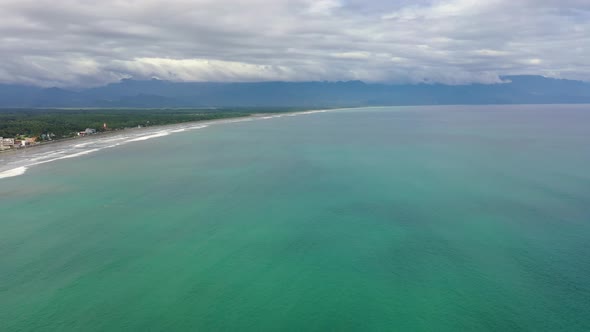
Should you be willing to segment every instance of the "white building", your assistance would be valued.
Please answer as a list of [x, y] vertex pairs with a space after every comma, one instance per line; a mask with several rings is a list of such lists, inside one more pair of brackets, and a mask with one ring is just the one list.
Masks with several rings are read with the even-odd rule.
[[9, 149], [15, 146], [15, 139], [13, 138], [4, 138], [0, 137], [0, 149]]
[[86, 128], [85, 130], [77, 133], [78, 136], [84, 136], [94, 134], [96, 134], [96, 129]]

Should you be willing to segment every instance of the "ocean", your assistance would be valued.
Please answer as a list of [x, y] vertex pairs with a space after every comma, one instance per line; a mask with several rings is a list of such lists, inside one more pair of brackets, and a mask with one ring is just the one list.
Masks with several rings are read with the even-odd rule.
[[521, 105], [517, 106], [448, 106], [361, 108], [178, 125], [85, 140], [76, 140], [14, 154], [0, 154], [0, 331], [10, 331], [410, 331], [590, 331], [590, 105]]

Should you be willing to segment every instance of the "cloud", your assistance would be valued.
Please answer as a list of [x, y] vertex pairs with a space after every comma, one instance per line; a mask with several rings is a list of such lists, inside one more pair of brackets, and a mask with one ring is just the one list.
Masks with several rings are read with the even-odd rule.
[[309, 13], [313, 14], [324, 15], [331, 15], [334, 10], [342, 6], [341, 1], [333, 0], [312, 0], [308, 2], [308, 9]]
[[[122, 73], [126, 76], [134, 76], [141, 79], [154, 78], [175, 81], [230, 81], [232, 82], [251, 81], [286, 80], [297, 78], [297, 73], [287, 67], [272, 65], [257, 65], [240, 62], [200, 59], [182, 59], [150, 58], [137, 58], [130, 60], [112, 62], [106, 70], [114, 72]], [[298, 79], [304, 79], [303, 76]]]
[[535, 74], [590, 81], [590, 2], [583, 0], [423, 0], [419, 1], [303, 0], [154, 0], [132, 1], [104, 0], [99, 2], [84, 0], [0, 0], [0, 82], [32, 84], [47, 86], [92, 86], [127, 78], [157, 78], [179, 81], [353, 80], [389, 82], [438, 82], [452, 84], [501, 82], [499, 76], [514, 74]]

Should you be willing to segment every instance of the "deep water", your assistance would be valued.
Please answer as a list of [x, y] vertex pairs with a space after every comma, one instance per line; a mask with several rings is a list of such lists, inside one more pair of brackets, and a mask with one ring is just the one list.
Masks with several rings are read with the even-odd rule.
[[24, 175], [0, 179], [0, 331], [52, 330], [57, 331], [278, 331], [590, 331], [590, 106], [529, 105], [525, 106], [462, 106], [355, 109], [223, 124], [140, 141], [31, 167]]

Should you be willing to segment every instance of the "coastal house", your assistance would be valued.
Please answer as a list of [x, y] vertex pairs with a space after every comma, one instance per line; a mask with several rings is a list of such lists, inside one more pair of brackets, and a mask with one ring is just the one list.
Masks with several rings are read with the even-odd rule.
[[42, 141], [47, 141], [45, 140], [51, 141], [53, 137], [57, 136], [56, 135], [52, 133], [44, 133], [46, 134], [42, 134], [41, 133], [40, 138]]
[[84, 136], [89, 135], [96, 134], [96, 129], [88, 128], [87, 128], [83, 131], [81, 131], [76, 134], [79, 136]]
[[2, 145], [7, 146], [13, 146], [15, 143], [15, 139], [13, 138], [4, 138], [0, 137], [0, 141]]
[[14, 139], [14, 142], [13, 147], [16, 148], [20, 148], [29, 146], [33, 145], [38, 144], [37, 139], [37, 137], [27, 137], [29, 138]]
[[13, 138], [6, 138], [0, 137], [0, 150], [4, 150], [13, 148], [15, 144], [15, 139]]

